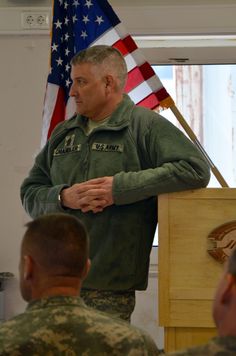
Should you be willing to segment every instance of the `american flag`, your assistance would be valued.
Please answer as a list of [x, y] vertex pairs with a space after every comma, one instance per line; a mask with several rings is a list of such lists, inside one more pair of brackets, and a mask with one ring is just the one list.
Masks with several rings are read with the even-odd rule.
[[41, 146], [45, 144], [55, 126], [61, 121], [70, 117], [75, 113], [75, 104], [73, 99], [69, 97], [69, 92], [71, 84], [70, 73], [70, 61], [74, 54], [83, 49], [93, 45], [102, 44], [110, 45], [119, 49], [125, 58], [128, 70], [128, 78], [125, 90], [136, 104], [153, 109], [159, 106], [167, 108], [175, 104], [163, 86], [160, 80], [144, 57], [131, 36], [128, 34], [110, 5], [106, 0], [54, 0], [53, 11], [50, 68], [45, 96], [43, 115], [43, 124]]

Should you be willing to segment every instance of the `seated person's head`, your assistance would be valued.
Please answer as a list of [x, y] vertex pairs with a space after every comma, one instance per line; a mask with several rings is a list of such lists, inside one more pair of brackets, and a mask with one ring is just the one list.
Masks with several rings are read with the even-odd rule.
[[213, 316], [220, 336], [232, 335], [236, 335], [236, 317], [235, 319], [236, 311], [236, 249], [234, 249], [227, 262], [226, 262], [224, 271], [217, 288], [213, 305]]
[[22, 240], [20, 263], [19, 267], [20, 273], [20, 285], [22, 297], [27, 301], [51, 295], [78, 295], [81, 285], [81, 283], [88, 273], [90, 262], [88, 258], [89, 248], [87, 233], [84, 226], [77, 218], [67, 214], [51, 214], [44, 215], [26, 224], [27, 229]]

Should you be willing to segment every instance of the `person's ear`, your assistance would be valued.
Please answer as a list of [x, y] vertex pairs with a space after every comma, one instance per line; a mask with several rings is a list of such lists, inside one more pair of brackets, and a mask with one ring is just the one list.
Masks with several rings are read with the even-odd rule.
[[235, 298], [236, 292], [236, 280], [234, 276], [228, 273], [225, 277], [226, 279], [225, 285], [224, 286], [222, 290], [221, 297], [221, 301], [224, 305], [225, 304], [233, 297]]
[[82, 273], [81, 278], [83, 280], [86, 278], [89, 272], [91, 264], [91, 260], [89, 259], [87, 259], [84, 269]]
[[108, 90], [112, 89], [112, 88], [114, 84], [114, 77], [113, 79], [112, 75], [107, 75], [105, 78], [105, 88]]
[[24, 280], [28, 280], [31, 279], [33, 272], [33, 262], [31, 256], [27, 255], [23, 256], [23, 276]]

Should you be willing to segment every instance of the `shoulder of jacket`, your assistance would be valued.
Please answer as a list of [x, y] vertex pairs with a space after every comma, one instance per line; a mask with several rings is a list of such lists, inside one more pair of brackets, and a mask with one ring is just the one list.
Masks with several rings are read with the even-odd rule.
[[149, 124], [153, 123], [154, 119], [155, 121], [159, 118], [163, 118], [160, 114], [150, 109], [143, 107], [139, 106], [135, 106], [132, 111], [132, 112], [131, 116], [132, 120], [142, 121], [144, 123]]
[[130, 120], [131, 130], [138, 135], [142, 135], [149, 131], [158, 124], [159, 120], [157, 119], [162, 117], [157, 113], [151, 110], [144, 107], [135, 106], [132, 111]]
[[69, 129], [75, 126], [75, 122], [76, 122], [77, 115], [75, 115], [70, 118], [59, 123], [57, 125], [52, 132], [52, 137], [58, 134], [59, 133]]
[[52, 144], [56, 141], [62, 137], [66, 136], [67, 132], [76, 127], [77, 125], [77, 115], [75, 115], [69, 119], [65, 120], [64, 121], [59, 123], [54, 129], [49, 140], [49, 143]]

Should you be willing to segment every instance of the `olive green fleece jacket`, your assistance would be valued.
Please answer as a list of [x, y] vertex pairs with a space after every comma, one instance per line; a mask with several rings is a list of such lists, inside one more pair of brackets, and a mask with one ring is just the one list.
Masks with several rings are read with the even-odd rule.
[[25, 209], [32, 218], [51, 212], [65, 212], [58, 200], [58, 195], [62, 188], [94, 178], [105, 176], [114, 176], [113, 185], [113, 192], [114, 204], [106, 208], [100, 213], [83, 213], [79, 210], [66, 209], [66, 212], [75, 215], [83, 221], [89, 233], [90, 239], [90, 256], [92, 263], [91, 269], [83, 287], [87, 288], [109, 290], [145, 289], [147, 284], [149, 257], [157, 221], [157, 196], [162, 193], [205, 187], [208, 183], [210, 174], [208, 165], [197, 148], [183, 133], [163, 117], [154, 112], [144, 108], [135, 106], [128, 96], [124, 95], [123, 100], [111, 116], [107, 123], [93, 130], [89, 135], [85, 135], [85, 127], [87, 119], [78, 115], [58, 125], [45, 146], [36, 158], [34, 165], [21, 187], [21, 198]]

